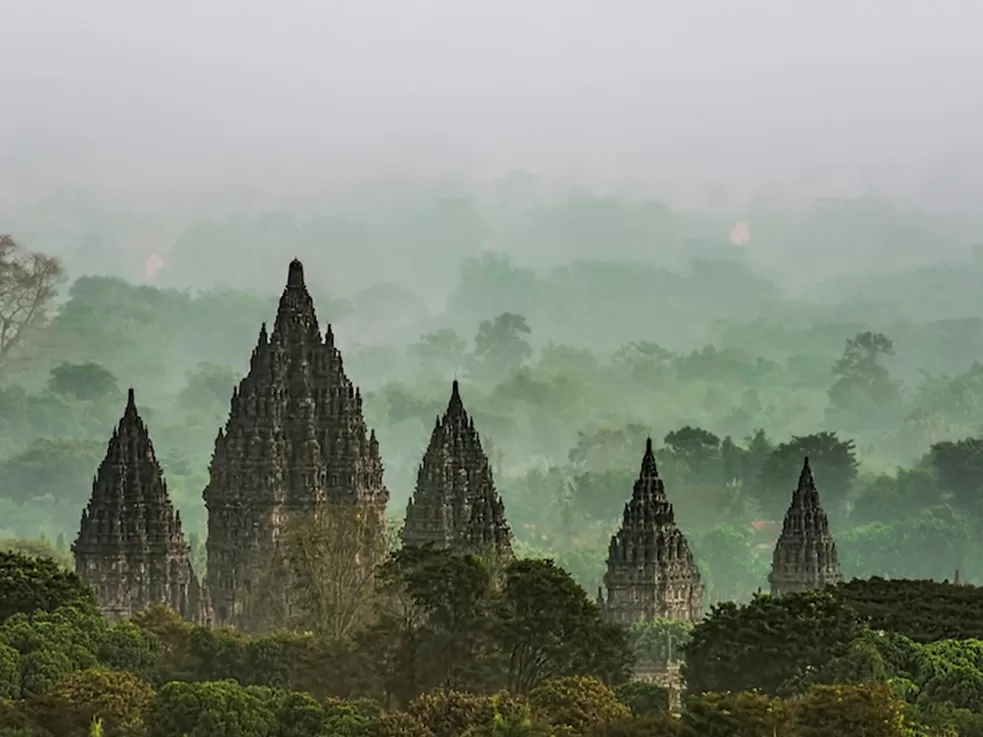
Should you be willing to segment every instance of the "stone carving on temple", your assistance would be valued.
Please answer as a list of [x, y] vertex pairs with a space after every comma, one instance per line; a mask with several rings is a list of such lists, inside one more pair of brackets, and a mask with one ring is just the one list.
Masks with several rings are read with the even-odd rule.
[[408, 504], [402, 536], [404, 545], [433, 545], [484, 556], [493, 555], [501, 559], [512, 557], [511, 530], [506, 520], [503, 501], [496, 490], [488, 457], [482, 447], [480, 437], [464, 406], [459, 385], [455, 379], [446, 411], [437, 419], [418, 471], [415, 490]]
[[823, 509], [808, 458], [804, 460], [797, 487], [793, 493], [791, 504], [784, 518], [783, 528], [774, 550], [772, 568], [769, 578], [772, 596], [777, 596], [796, 591], [819, 589], [841, 581], [841, 576], [836, 546], [829, 529], [828, 517]]
[[102, 611], [111, 620], [125, 619], [153, 605], [166, 605], [191, 621], [204, 624], [210, 621], [208, 600], [192, 568], [179, 514], [170, 501], [165, 480], [146, 426], [140, 417], [135, 401], [134, 391], [130, 388], [124, 413], [109, 442], [106, 455], [97, 470], [92, 487], [92, 495], [82, 514], [78, 535], [72, 547], [77, 573], [93, 588]]
[[606, 598], [602, 589], [598, 593], [598, 603], [610, 620], [624, 624], [661, 619], [699, 621], [703, 612], [704, 586], [687, 541], [676, 523], [672, 506], [667, 500], [664, 483], [659, 476], [651, 439], [648, 438], [638, 478], [634, 485], [631, 498], [624, 508], [622, 525], [610, 541], [606, 573], [603, 580]]

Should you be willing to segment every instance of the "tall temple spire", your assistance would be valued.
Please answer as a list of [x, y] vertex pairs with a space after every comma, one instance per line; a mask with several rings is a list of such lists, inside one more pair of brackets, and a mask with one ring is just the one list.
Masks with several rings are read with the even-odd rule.
[[249, 371], [233, 394], [228, 421], [216, 438], [208, 484], [203, 494], [208, 512], [208, 580], [218, 623], [251, 628], [246, 604], [253, 584], [258, 582], [272, 556], [283, 520], [294, 512], [307, 513], [321, 503], [353, 503], [382, 516], [390, 494], [383, 483], [383, 469], [377, 441], [370, 435], [362, 414], [361, 397], [346, 374], [329, 325], [322, 338], [313, 301], [305, 285], [302, 264], [296, 258], [291, 264], [270, 335], [263, 326], [251, 357]]
[[626, 623], [664, 619], [696, 621], [702, 617], [704, 587], [687, 541], [675, 522], [673, 508], [666, 498], [663, 480], [659, 479], [651, 437], [646, 443], [639, 476], [634, 485], [631, 500], [625, 505], [621, 528], [611, 539], [604, 582], [607, 592], [604, 608], [607, 616], [615, 621]]
[[643, 456], [640, 475], [640, 479], [653, 480], [658, 478], [658, 471], [651, 436], [646, 439], [646, 449]]
[[149, 433], [138, 412], [132, 387], [123, 414], [109, 441], [106, 455], [97, 470], [88, 504], [82, 515], [78, 536], [72, 547], [78, 572], [94, 589], [103, 612], [112, 619], [126, 618], [154, 604], [165, 604], [190, 620], [201, 622], [208, 620], [207, 603], [190, 563], [188, 546], [183, 537], [179, 515], [173, 508]]
[[828, 518], [821, 505], [819, 494], [808, 458], [806, 457], [788, 510], [784, 519], [782, 531], [774, 551], [772, 568], [769, 578], [772, 595], [777, 596], [796, 591], [824, 588], [828, 584], [840, 582], [841, 577], [836, 546], [829, 530]]
[[304, 278], [303, 266], [299, 260], [294, 259], [289, 266], [287, 282], [280, 298], [271, 339], [291, 346], [298, 349], [303, 345], [322, 342], [313, 300], [307, 289]]
[[442, 417], [438, 415], [430, 441], [419, 468], [415, 490], [408, 504], [402, 537], [405, 545], [419, 545], [432, 543], [438, 546], [482, 554], [490, 552], [500, 556], [511, 556], [511, 532], [505, 517], [504, 504], [495, 488], [490, 463], [481, 446], [480, 437], [464, 406], [458, 382], [454, 380], [448, 405]]
[[287, 289], [306, 289], [304, 278], [303, 263], [298, 259], [294, 258], [289, 265], [288, 272]]

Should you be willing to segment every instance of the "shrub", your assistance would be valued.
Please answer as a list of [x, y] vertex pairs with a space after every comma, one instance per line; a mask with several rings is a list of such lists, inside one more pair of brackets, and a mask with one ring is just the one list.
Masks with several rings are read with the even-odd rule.
[[628, 718], [631, 714], [629, 708], [619, 701], [612, 690], [594, 678], [577, 676], [561, 678], [545, 682], [530, 693], [529, 700], [534, 716], [553, 726], [568, 727], [571, 734], [583, 734], [589, 727], [600, 722], [616, 721]]

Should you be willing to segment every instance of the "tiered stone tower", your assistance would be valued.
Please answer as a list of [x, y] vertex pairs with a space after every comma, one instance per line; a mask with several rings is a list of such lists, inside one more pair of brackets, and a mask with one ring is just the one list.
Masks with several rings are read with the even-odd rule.
[[472, 419], [467, 414], [460, 395], [459, 384], [455, 379], [447, 408], [442, 418], [438, 417], [428, 446], [419, 468], [415, 491], [408, 504], [402, 538], [404, 545], [419, 545], [431, 543], [441, 547], [482, 554], [494, 554], [501, 557], [511, 557], [511, 531], [505, 518], [504, 505], [494, 486], [492, 471]]
[[179, 512], [175, 511], [169, 498], [165, 481], [146, 427], [139, 415], [133, 392], [130, 388], [125, 411], [109, 442], [107, 452], [97, 471], [90, 500], [82, 515], [78, 536], [72, 547], [78, 573], [94, 590], [104, 614], [114, 620], [127, 618], [152, 605], [165, 604], [189, 620], [204, 624], [209, 620], [207, 603], [189, 560], [189, 547], [184, 540]]
[[666, 498], [663, 481], [659, 478], [651, 439], [648, 439], [638, 479], [635, 483], [631, 500], [624, 508], [622, 528], [611, 539], [604, 584], [607, 590], [607, 601], [599, 590], [598, 601], [608, 618], [621, 623], [662, 619], [697, 621], [702, 617], [704, 588], [687, 541], [675, 522], [673, 508]]
[[311, 296], [306, 289], [301, 261], [293, 260], [289, 267], [287, 283], [280, 300], [272, 334], [262, 325], [257, 345], [252, 354], [248, 373], [233, 393], [228, 422], [216, 439], [208, 484], [203, 494], [208, 513], [208, 583], [217, 623], [251, 628], [243, 609], [253, 584], [258, 584], [274, 555], [276, 538], [285, 518], [292, 512], [308, 512], [321, 503], [351, 503], [382, 515], [390, 494], [383, 483], [383, 467], [375, 434], [369, 434], [363, 418], [361, 395], [347, 377], [329, 325], [322, 339]]
[[823, 588], [828, 584], [840, 582], [841, 576], [835, 543], [830, 533], [827, 516], [822, 507], [808, 458], [805, 458], [800, 477], [789, 508], [784, 519], [783, 529], [774, 550], [772, 570], [769, 577], [772, 596], [780, 596], [790, 592]]

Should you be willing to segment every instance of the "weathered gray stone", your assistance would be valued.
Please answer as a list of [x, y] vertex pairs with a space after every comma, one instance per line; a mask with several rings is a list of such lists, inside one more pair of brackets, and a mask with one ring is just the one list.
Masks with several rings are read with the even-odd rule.
[[600, 590], [597, 598], [608, 619], [622, 623], [663, 619], [697, 621], [702, 617], [704, 588], [687, 541], [675, 522], [673, 509], [666, 497], [663, 481], [659, 477], [651, 439], [648, 439], [638, 480], [634, 484], [632, 498], [625, 506], [621, 528], [611, 539], [604, 582], [607, 592], [607, 599]]
[[404, 545], [430, 545], [483, 555], [492, 554], [507, 558], [512, 556], [511, 531], [505, 517], [504, 503], [495, 488], [491, 467], [472, 419], [468, 415], [461, 399], [459, 385], [455, 379], [447, 409], [442, 417], [438, 417], [428, 446], [419, 468], [415, 490], [408, 504], [402, 538]]
[[769, 578], [772, 596], [779, 596], [791, 592], [824, 588], [828, 584], [834, 584], [842, 580], [835, 543], [829, 530], [828, 518], [822, 507], [819, 495], [809, 463], [809, 458], [805, 458], [799, 481], [783, 523], [783, 529], [774, 551], [772, 568]]
[[372, 509], [382, 517], [390, 494], [383, 483], [383, 467], [375, 434], [368, 432], [363, 416], [361, 395], [345, 375], [341, 353], [335, 346], [331, 327], [321, 336], [312, 298], [305, 287], [302, 264], [296, 259], [290, 264], [287, 283], [280, 299], [272, 334], [262, 325], [248, 373], [233, 394], [228, 422], [215, 441], [209, 482], [203, 493], [208, 513], [208, 583], [217, 622], [251, 629], [245, 609], [252, 585], [258, 584], [275, 555], [277, 537], [287, 517], [310, 512], [323, 503], [352, 503]]
[[101, 608], [108, 618], [116, 620], [128, 618], [151, 605], [162, 604], [174, 609], [187, 619], [199, 623], [209, 622], [209, 605], [190, 564], [189, 549], [182, 533], [180, 515], [171, 504], [162, 472], [146, 427], [137, 410], [134, 393], [130, 388], [124, 413], [108, 444], [107, 452], [94, 477], [92, 495], [82, 515], [78, 536], [72, 547], [77, 573], [94, 589]]

